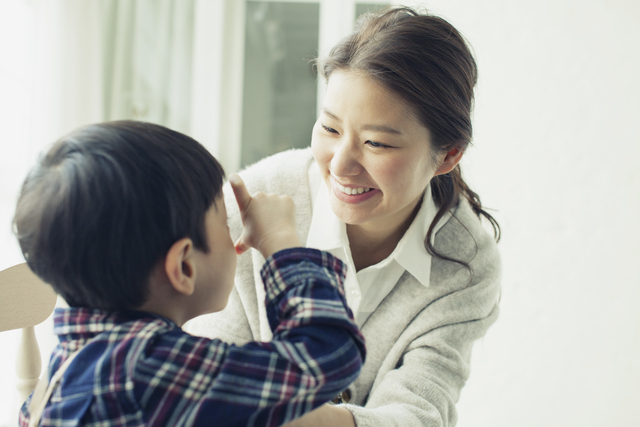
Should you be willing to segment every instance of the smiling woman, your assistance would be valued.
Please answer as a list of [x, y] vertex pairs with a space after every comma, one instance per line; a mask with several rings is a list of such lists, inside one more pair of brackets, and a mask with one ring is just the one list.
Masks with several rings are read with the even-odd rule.
[[[461, 389], [469, 375], [469, 361], [473, 341], [483, 336], [498, 314], [500, 263], [494, 239], [484, 230], [480, 217], [487, 217], [498, 234], [498, 224], [483, 209], [478, 196], [463, 181], [458, 164], [472, 138], [471, 113], [476, 75], [476, 63], [459, 31], [443, 19], [400, 6], [363, 16], [355, 33], [342, 40], [317, 64], [328, 85], [321, 112], [313, 129], [311, 149], [287, 151], [261, 161], [241, 173], [249, 190], [289, 194], [297, 205], [298, 238], [309, 247], [326, 250], [344, 260], [349, 268], [345, 283], [346, 299], [366, 338], [369, 353], [360, 377], [335, 400], [339, 405], [326, 405], [295, 422], [291, 426], [453, 426], [457, 419], [455, 407]], [[239, 343], [272, 339], [262, 304], [265, 295], [259, 280], [260, 254], [253, 250], [239, 258], [236, 285], [227, 308], [218, 316], [205, 316], [187, 325], [190, 331]], [[231, 236], [238, 237], [243, 229], [237, 210], [229, 209]]]
[[[429, 130], [417, 120], [406, 104], [391, 92], [365, 74], [338, 70], [329, 79], [323, 110], [312, 133], [312, 151], [322, 177], [330, 191], [329, 201], [334, 214], [347, 225], [356, 270], [375, 264], [390, 255], [400, 239], [414, 219], [428, 183], [435, 174], [448, 173], [460, 160], [462, 151], [458, 151], [455, 156], [438, 155], [437, 164], [433, 159]], [[353, 246], [362, 239], [366, 240], [366, 246], [377, 248], [375, 258], [368, 260], [357, 259], [356, 255], [366, 256], [371, 255], [370, 251], [353, 251]]]

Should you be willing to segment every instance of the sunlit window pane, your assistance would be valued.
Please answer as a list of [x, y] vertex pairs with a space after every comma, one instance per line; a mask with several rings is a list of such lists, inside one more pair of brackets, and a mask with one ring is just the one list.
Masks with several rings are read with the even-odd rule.
[[248, 1], [246, 9], [246, 27], [243, 96], [242, 139], [241, 162], [243, 167], [269, 155], [293, 147], [307, 147], [310, 143], [310, 137], [316, 114], [316, 77], [309, 61], [317, 55], [319, 32], [319, 3], [265, 2]]
[[365, 13], [370, 12], [375, 12], [389, 5], [391, 3], [383, 3], [385, 4], [377, 3], [362, 3], [358, 2], [355, 6], [355, 14], [356, 18]]

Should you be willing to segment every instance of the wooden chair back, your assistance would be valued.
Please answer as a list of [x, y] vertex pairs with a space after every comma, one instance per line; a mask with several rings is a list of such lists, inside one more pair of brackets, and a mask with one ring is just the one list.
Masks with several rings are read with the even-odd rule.
[[34, 326], [41, 323], [49, 317], [55, 306], [57, 296], [51, 287], [40, 280], [29, 268], [25, 262], [0, 271], [0, 332], [16, 329], [23, 329], [16, 360], [16, 371], [18, 378], [17, 387], [22, 401], [26, 400], [34, 389], [39, 379], [42, 366], [42, 360], [40, 350], [36, 338]]

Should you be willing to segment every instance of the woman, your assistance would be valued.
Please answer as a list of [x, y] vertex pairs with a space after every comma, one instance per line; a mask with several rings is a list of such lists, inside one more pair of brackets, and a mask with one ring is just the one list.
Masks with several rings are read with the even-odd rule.
[[[298, 236], [303, 244], [332, 252], [347, 262], [350, 271], [345, 284], [346, 298], [366, 338], [368, 353], [361, 375], [340, 398], [341, 404], [324, 406], [291, 424], [298, 426], [451, 426], [457, 422], [455, 404], [468, 375], [471, 346], [497, 318], [499, 294], [499, 257], [494, 239], [483, 229], [480, 218], [485, 217], [493, 227], [497, 240], [500, 230], [494, 219], [482, 209], [479, 198], [463, 181], [458, 164], [472, 138], [471, 113], [477, 65], [459, 32], [443, 19], [400, 7], [364, 17], [355, 33], [342, 40], [318, 66], [328, 85], [322, 111], [313, 129], [311, 149], [286, 151], [261, 161], [241, 173], [250, 191], [272, 192], [291, 195], [297, 207]], [[240, 343], [271, 338], [263, 306], [264, 292], [258, 275], [263, 260], [255, 250], [239, 257], [236, 287], [222, 316], [209, 315], [196, 320], [189, 328], [193, 332]], [[232, 235], [239, 236], [243, 226], [237, 210], [229, 212]], [[227, 206], [236, 206], [229, 191]]]

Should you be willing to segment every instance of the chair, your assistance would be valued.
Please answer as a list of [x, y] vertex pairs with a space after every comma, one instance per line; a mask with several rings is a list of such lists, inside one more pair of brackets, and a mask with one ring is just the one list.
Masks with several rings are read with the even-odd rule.
[[25, 401], [33, 391], [39, 379], [42, 366], [42, 360], [35, 333], [34, 326], [41, 323], [49, 317], [55, 306], [57, 296], [51, 287], [40, 280], [29, 268], [25, 262], [0, 271], [0, 332], [22, 328], [22, 334], [16, 359], [17, 387], [20, 394], [21, 401]]

